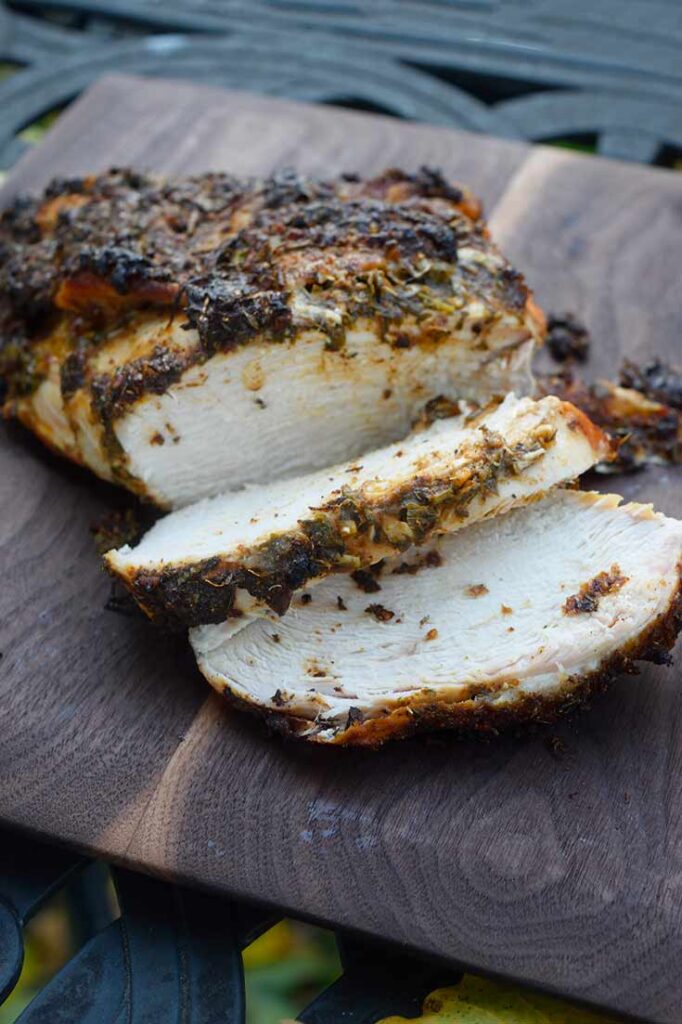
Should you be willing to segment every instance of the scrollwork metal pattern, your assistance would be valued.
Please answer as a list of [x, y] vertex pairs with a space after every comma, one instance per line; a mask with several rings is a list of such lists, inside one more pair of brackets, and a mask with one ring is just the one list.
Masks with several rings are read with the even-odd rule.
[[[62, 106], [99, 75], [111, 70], [189, 78], [212, 84], [372, 110], [509, 137], [538, 141], [567, 140], [593, 146], [603, 155], [646, 162], [670, 162], [682, 149], [682, 67], [679, 60], [682, 29], [679, 7], [673, 0], [602, 0], [598, 6], [584, 1], [532, 0], [520, 5], [512, 0], [432, 0], [427, 4], [406, 0], [379, 0], [371, 4], [324, 0], [283, 3], [279, 0], [15, 0], [0, 10], [0, 57], [22, 68], [0, 83], [0, 164], [9, 167], [23, 148], [17, 133], [48, 111]], [[35, 15], [59, 11], [59, 23]]]
[[[22, 967], [24, 926], [56, 891], [65, 889], [80, 921], [81, 948], [21, 1013], [17, 1024], [177, 1024], [244, 1024], [246, 1009], [241, 950], [278, 920], [272, 912], [186, 889], [115, 867], [111, 869], [121, 914], [115, 918], [107, 908], [104, 868], [82, 857], [4, 831], [0, 835], [0, 1003], [13, 991]], [[298, 1017], [302, 1024], [371, 1024], [391, 1014], [416, 1015], [427, 992], [459, 979], [453, 973], [356, 939], [337, 936], [343, 968], [342, 977], [318, 996]]]

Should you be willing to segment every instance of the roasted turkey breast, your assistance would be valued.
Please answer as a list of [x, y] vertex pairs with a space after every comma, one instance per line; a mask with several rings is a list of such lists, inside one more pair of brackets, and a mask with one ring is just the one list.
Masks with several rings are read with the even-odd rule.
[[151, 617], [176, 624], [194, 625], [221, 621], [228, 615], [240, 614], [259, 601], [284, 614], [294, 592], [331, 573], [362, 571], [384, 558], [426, 541], [433, 533], [448, 532], [532, 500], [562, 482], [572, 480], [611, 454], [610, 442], [576, 407], [549, 397], [538, 402], [510, 395], [499, 405], [479, 413], [439, 420], [394, 445], [364, 454], [361, 459], [306, 476], [205, 499], [162, 518], [137, 545], [109, 552], [104, 558], [108, 568], [123, 581]]
[[682, 557], [682, 525], [638, 504], [621, 505], [617, 496], [559, 490], [538, 502], [431, 542], [423, 549], [385, 561], [377, 578], [378, 592], [368, 596], [349, 576], [331, 577], [313, 588], [304, 604], [299, 597], [281, 620], [270, 611], [193, 629], [190, 634], [201, 672], [218, 691], [245, 708], [261, 713], [275, 727], [316, 742], [372, 745], [423, 729], [454, 727], [487, 731], [527, 718], [546, 720], [637, 658], [663, 662], [680, 628], [680, 564]]
[[492, 394], [528, 390], [530, 349], [545, 327], [523, 281], [492, 244], [472, 194], [425, 169], [414, 176], [391, 170], [369, 181], [346, 177], [327, 184], [284, 173], [263, 181], [243, 181], [224, 174], [166, 181], [125, 171], [53, 184], [39, 200], [17, 200], [0, 221], [0, 369], [7, 388], [5, 407], [54, 448], [163, 507], [179, 507], [204, 496], [246, 484], [281, 478], [329, 465], [404, 436], [423, 404], [434, 397], [488, 399]]
[[[109, 552], [105, 562], [153, 619], [187, 628], [202, 672], [219, 692], [289, 734], [322, 743], [374, 745], [422, 729], [453, 727], [488, 731], [525, 718], [547, 719], [635, 659], [664, 660], [679, 630], [682, 526], [644, 506], [561, 487], [613, 453], [612, 443], [574, 404], [553, 396], [531, 400], [530, 357], [546, 326], [523, 280], [491, 242], [478, 202], [468, 191], [427, 168], [413, 175], [391, 170], [366, 181], [350, 175], [325, 183], [286, 172], [259, 181], [212, 174], [170, 181], [120, 170], [51, 185], [40, 199], [19, 199], [0, 217], [0, 365], [5, 415], [15, 415], [53, 448], [172, 513], [158, 522], [138, 545]], [[603, 402], [600, 389], [589, 407], [612, 427], [631, 417], [634, 391], [615, 387]], [[666, 408], [639, 395], [635, 410], [657, 437], [671, 429]]]

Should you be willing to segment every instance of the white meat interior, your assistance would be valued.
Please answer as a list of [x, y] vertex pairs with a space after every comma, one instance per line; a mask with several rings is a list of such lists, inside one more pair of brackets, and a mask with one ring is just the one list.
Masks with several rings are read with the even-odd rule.
[[135, 548], [125, 547], [108, 555], [108, 565], [118, 572], [182, 564], [218, 555], [237, 561], [269, 538], [295, 530], [299, 521], [311, 517], [316, 509], [337, 497], [341, 487], [348, 486], [371, 503], [423, 475], [446, 480], [472, 462], [471, 446], [485, 442], [485, 430], [499, 433], [508, 446], [532, 441], [532, 430], [544, 423], [557, 430], [555, 441], [545, 450], [539, 448], [522, 464], [516, 477], [500, 479], [498, 490], [486, 492], [472, 502], [467, 519], [455, 525], [462, 526], [525, 501], [563, 481], [579, 476], [605, 455], [605, 445], [598, 436], [593, 443], [575, 424], [575, 409], [551, 396], [538, 402], [511, 395], [474, 425], [467, 425], [462, 417], [437, 421], [423, 432], [415, 432], [405, 441], [362, 455], [357, 461], [329, 468], [317, 473], [206, 499], [166, 516], [155, 525]]
[[[429, 546], [442, 560], [439, 567], [423, 567], [414, 575], [392, 573], [404, 557], [387, 562], [380, 577], [381, 592], [367, 596], [347, 576], [331, 578], [316, 586], [307, 605], [297, 601], [281, 620], [271, 613], [193, 629], [190, 637], [202, 672], [213, 685], [263, 707], [282, 711], [282, 694], [286, 700], [286, 710], [311, 719], [311, 732], [318, 714], [340, 726], [352, 705], [368, 716], [377, 716], [403, 699], [434, 701], [453, 702], [471, 696], [471, 687], [483, 687], [477, 699], [508, 704], [527, 692], [549, 696], [573, 685], [643, 633], [669, 607], [678, 585], [678, 566], [682, 553], [682, 524], [654, 513], [649, 505], [619, 505], [619, 497], [559, 490], [537, 503], [440, 539]], [[569, 615], [564, 610], [567, 599], [597, 575], [616, 566], [625, 583], [600, 598], [595, 612]], [[376, 602], [393, 617], [381, 622], [367, 607]], [[317, 738], [332, 737], [336, 729], [327, 727]]]
[[[256, 342], [230, 353], [218, 353], [202, 365], [191, 368], [162, 395], [145, 395], [115, 423], [116, 437], [126, 455], [128, 469], [163, 507], [180, 507], [203, 496], [253, 483], [285, 478], [330, 465], [405, 436], [426, 401], [436, 396], [485, 398], [513, 390], [527, 392], [531, 383], [529, 365], [533, 344], [528, 333], [501, 322], [499, 351], [491, 358], [495, 339], [488, 339], [489, 348], [481, 352], [460, 333], [447, 337], [430, 349], [418, 345], [402, 350], [382, 343], [371, 328], [349, 330], [343, 351], [327, 351], [327, 337], [312, 330], [298, 336], [295, 343]], [[185, 332], [187, 344], [194, 332]]]

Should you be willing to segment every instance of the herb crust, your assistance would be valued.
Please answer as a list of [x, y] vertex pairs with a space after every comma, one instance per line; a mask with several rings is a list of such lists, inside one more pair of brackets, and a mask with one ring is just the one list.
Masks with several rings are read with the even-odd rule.
[[554, 444], [557, 428], [544, 420], [534, 426], [523, 440], [509, 446], [498, 433], [484, 429], [482, 440], [473, 442], [460, 452], [464, 464], [453, 472], [424, 473], [392, 488], [379, 498], [344, 485], [306, 519], [299, 520], [296, 529], [273, 537], [250, 550], [240, 562], [221, 556], [155, 569], [149, 568], [116, 570], [115, 560], [105, 558], [109, 570], [127, 586], [144, 611], [155, 621], [177, 627], [219, 623], [237, 610], [237, 590], [243, 590], [281, 615], [287, 611], [294, 592], [316, 578], [338, 572], [362, 572], [364, 566], [422, 543], [437, 532], [447, 530], [466, 519], [473, 501], [495, 491], [502, 480], [516, 477]]
[[[330, 182], [311, 180], [286, 170], [264, 180], [242, 180], [223, 173], [167, 180], [125, 169], [78, 179], [54, 181], [40, 198], [19, 198], [0, 217], [0, 372], [10, 401], [31, 393], [42, 379], [52, 331], [58, 326], [70, 349], [61, 355], [63, 393], [91, 386], [94, 407], [106, 424], [146, 393], [161, 393], [191, 366], [261, 336], [280, 343], [306, 327], [323, 331], [331, 347], [340, 347], [349, 325], [364, 316], [379, 324], [382, 337], [399, 347], [438, 337], [446, 328], [444, 319], [457, 313], [472, 297], [487, 294], [487, 307], [477, 327], [482, 336], [503, 309], [522, 321], [529, 295], [522, 278], [494, 250], [480, 216], [480, 206], [469, 192], [448, 182], [436, 171], [425, 168], [413, 175], [391, 169], [368, 181], [347, 175]], [[198, 339], [179, 355], [151, 352], [102, 375], [90, 369], [90, 355], [138, 311], [154, 309], [196, 331]]]

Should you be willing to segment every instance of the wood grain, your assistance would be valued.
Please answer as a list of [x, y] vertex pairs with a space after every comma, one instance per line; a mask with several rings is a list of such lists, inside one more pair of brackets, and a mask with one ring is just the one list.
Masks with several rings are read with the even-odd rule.
[[[87, 532], [90, 521], [117, 499], [115, 492], [48, 454], [11, 425], [0, 436], [0, 620], [2, 624], [0, 819], [154, 873], [273, 904], [296, 915], [350, 928], [662, 1024], [679, 1024], [682, 1001], [682, 714], [678, 669], [648, 668], [618, 684], [588, 712], [546, 735], [481, 744], [448, 739], [408, 741], [375, 753], [289, 746], [208, 695], [185, 647], [143, 624], [103, 610], [108, 588]], [[547, 307], [584, 315], [595, 336], [594, 368], [612, 374], [622, 356], [681, 355], [682, 179], [672, 174], [372, 117], [174, 83], [105, 79], [69, 110], [39, 149], [24, 159], [4, 188], [3, 200], [19, 189], [39, 187], [55, 174], [75, 174], [117, 163], [171, 170], [265, 171], [286, 163], [320, 173], [437, 163], [484, 195], [497, 235]], [[680, 475], [665, 469], [606, 484], [680, 514]]]

